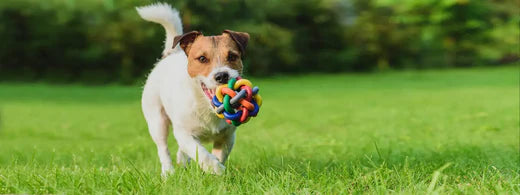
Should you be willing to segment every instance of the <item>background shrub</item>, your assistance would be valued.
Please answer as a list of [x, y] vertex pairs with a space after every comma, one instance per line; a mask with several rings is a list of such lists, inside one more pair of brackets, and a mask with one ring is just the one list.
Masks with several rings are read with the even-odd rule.
[[[411, 68], [464, 67], [501, 64], [519, 60], [519, 25], [520, 17], [514, 0], [311, 0], [200, 0], [196, 1], [176, 0], [171, 3], [181, 11], [186, 31], [199, 30], [207, 35], [219, 34], [225, 29], [249, 32], [252, 37], [246, 58], [246, 74], [259, 76], [283, 73], [357, 71]], [[76, 0], [5, 0], [0, 2], [0, 81], [16, 80], [31, 81], [102, 83], [115, 82], [130, 84], [143, 79], [160, 55], [164, 32], [158, 25], [146, 22], [139, 18], [134, 7], [148, 4], [155, 1], [119, 0], [80, 1]]]

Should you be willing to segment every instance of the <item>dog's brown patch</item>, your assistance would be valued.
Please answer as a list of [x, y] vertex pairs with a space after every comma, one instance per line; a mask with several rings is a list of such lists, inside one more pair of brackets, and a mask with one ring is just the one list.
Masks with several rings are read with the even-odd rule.
[[[200, 33], [196, 32], [191, 32], [181, 36], [176, 37], [174, 45], [178, 43], [185, 52], [188, 58], [188, 73], [191, 77], [195, 77], [199, 75], [206, 76], [211, 72], [213, 68], [219, 65], [227, 66], [240, 72], [242, 72], [243, 66], [241, 58], [249, 37], [248, 33], [241, 33], [230, 31], [225, 31], [222, 35], [214, 36], [204, 36]], [[239, 43], [235, 40], [241, 41]]]

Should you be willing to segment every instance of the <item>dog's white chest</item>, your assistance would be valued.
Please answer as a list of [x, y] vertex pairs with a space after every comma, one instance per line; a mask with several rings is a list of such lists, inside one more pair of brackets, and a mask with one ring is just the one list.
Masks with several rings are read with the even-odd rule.
[[192, 129], [191, 134], [196, 137], [202, 140], [206, 140], [208, 141], [220, 136], [221, 134], [225, 134], [226, 129], [229, 129], [230, 125], [225, 122], [225, 120], [218, 118], [212, 109], [210, 109], [207, 105], [201, 104], [203, 105], [198, 105], [194, 106], [193, 112], [185, 117], [190, 118], [185, 121], [192, 121], [190, 129]]
[[[214, 139], [225, 133], [224, 131], [232, 126], [228, 124], [224, 120], [217, 117], [209, 101], [200, 88], [200, 84], [193, 82], [187, 75], [182, 73], [186, 71], [182, 66], [174, 68], [168, 67], [158, 67], [157, 71], [161, 73], [162, 79], [164, 79], [160, 88], [160, 96], [164, 106], [164, 108], [174, 127], [181, 128], [188, 131], [193, 136], [198, 138], [202, 141], [209, 141]], [[164, 64], [160, 64], [157, 66], [161, 66]]]

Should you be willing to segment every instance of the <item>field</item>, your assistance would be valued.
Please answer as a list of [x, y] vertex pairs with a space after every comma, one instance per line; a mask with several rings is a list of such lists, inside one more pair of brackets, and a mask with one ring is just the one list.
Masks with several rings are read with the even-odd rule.
[[[149, 136], [140, 109], [140, 86], [108, 86], [98, 87], [75, 85], [24, 84], [0, 83], [0, 194], [13, 193], [70, 193], [215, 194], [266, 194], [413, 193], [460, 193], [464, 194], [483, 193], [520, 194], [519, 153], [519, 83], [518, 65], [508, 67], [446, 70], [390, 72], [367, 74], [306, 75], [286, 77], [281, 76], [251, 80], [261, 88], [264, 104], [258, 117], [239, 129], [237, 143], [228, 163], [225, 176], [215, 176], [202, 173], [193, 162], [186, 168], [176, 166], [176, 173], [165, 180], [160, 177], [160, 167], [154, 144]], [[171, 151], [176, 151], [175, 140], [170, 138]]]

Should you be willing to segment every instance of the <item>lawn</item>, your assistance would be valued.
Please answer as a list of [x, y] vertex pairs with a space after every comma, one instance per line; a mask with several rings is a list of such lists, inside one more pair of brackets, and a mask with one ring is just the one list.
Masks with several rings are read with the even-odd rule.
[[[308, 75], [250, 79], [261, 88], [264, 104], [258, 117], [239, 128], [235, 148], [228, 162], [225, 176], [204, 175], [193, 162], [186, 168], [176, 166], [176, 173], [165, 180], [160, 177], [160, 166], [154, 145], [148, 133], [140, 108], [140, 86], [105, 86], [99, 87], [75, 85], [22, 84], [0, 83], [0, 193], [80, 193], [207, 194], [286, 194], [393, 193], [495, 193], [520, 194], [519, 149], [519, 79], [518, 65], [509, 67], [445, 70], [386, 72], [367, 74]], [[170, 139], [171, 151], [176, 151], [175, 139]]]

